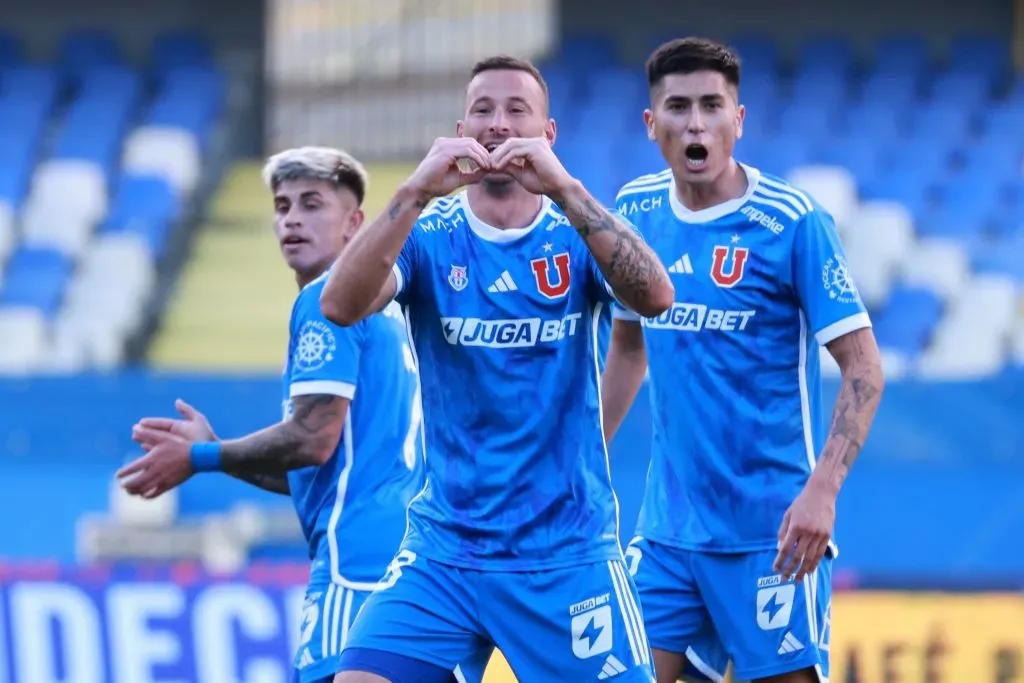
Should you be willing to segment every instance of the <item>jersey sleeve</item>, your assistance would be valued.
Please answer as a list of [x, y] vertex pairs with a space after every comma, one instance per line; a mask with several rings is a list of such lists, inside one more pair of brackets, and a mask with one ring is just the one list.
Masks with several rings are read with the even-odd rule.
[[331, 323], [321, 313], [319, 303], [319, 289], [310, 288], [303, 291], [297, 303], [291, 332], [293, 336], [289, 397], [317, 394], [333, 395], [352, 400], [356, 391], [361, 352], [366, 333], [366, 321], [344, 328]]
[[870, 319], [857, 290], [832, 218], [820, 208], [805, 215], [795, 230], [792, 258], [794, 285], [801, 308], [819, 344], [824, 345], [852, 331], [871, 326]]
[[396, 280], [396, 291], [395, 300], [400, 304], [405, 305], [410, 296], [417, 266], [419, 249], [419, 236], [420, 230], [418, 220], [405, 242], [392, 270]]

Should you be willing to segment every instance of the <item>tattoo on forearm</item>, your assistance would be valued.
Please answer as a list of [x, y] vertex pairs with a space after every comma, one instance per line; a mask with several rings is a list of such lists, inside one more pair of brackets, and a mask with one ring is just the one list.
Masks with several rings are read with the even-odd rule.
[[284, 495], [290, 495], [290, 487], [288, 481], [287, 476], [283, 474], [239, 474], [234, 477], [267, 491]]
[[[405, 204], [400, 200], [395, 200], [390, 206], [387, 213], [389, 220], [394, 221], [409, 204]], [[429, 200], [419, 198], [411, 202], [411, 206], [420, 211], [422, 211], [429, 204]]]
[[598, 259], [598, 264], [609, 283], [616, 289], [622, 288], [640, 293], [648, 293], [654, 283], [663, 278], [663, 266], [634, 231], [616, 219], [614, 215], [589, 196], [579, 201], [555, 200], [579, 235], [588, 241], [601, 233], [606, 233], [614, 238], [614, 247], [608, 260]]
[[331, 395], [309, 395], [293, 398], [293, 413], [290, 419], [240, 439], [222, 442], [222, 468], [233, 476], [257, 474], [273, 475], [308, 466], [319, 464], [318, 459], [323, 453], [333, 449], [340, 436], [347, 400]]
[[843, 354], [846, 370], [843, 374], [840, 392], [835, 404], [830, 431], [818, 464], [835, 484], [839, 485], [845, 480], [865, 441], [879, 403], [884, 383], [882, 371], [870, 332], [854, 332], [836, 341], [844, 346], [836, 350], [837, 356]]

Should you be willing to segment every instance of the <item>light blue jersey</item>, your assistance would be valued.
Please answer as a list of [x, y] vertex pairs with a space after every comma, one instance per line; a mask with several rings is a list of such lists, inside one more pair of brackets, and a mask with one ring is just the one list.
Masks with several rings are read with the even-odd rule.
[[602, 433], [597, 340], [602, 311], [613, 301], [609, 288], [587, 248], [561, 212], [546, 198], [534, 223], [520, 230], [497, 230], [474, 216], [465, 193], [437, 200], [420, 216], [395, 265], [399, 302], [405, 308], [421, 374], [427, 460], [427, 485], [411, 506], [409, 532], [403, 547], [421, 556], [449, 565], [486, 570], [543, 570], [620, 558], [615, 500]]
[[[661, 316], [642, 320], [649, 364], [653, 421], [653, 449], [647, 488], [636, 534], [661, 544], [684, 549], [732, 553], [775, 549], [782, 516], [805, 484], [824, 442], [824, 426], [819, 383], [819, 346], [871, 323], [848, 270], [832, 217], [807, 195], [782, 181], [745, 166], [749, 186], [745, 196], [702, 211], [690, 212], [677, 199], [670, 171], [641, 177], [623, 186], [615, 202], [667, 266], [676, 291], [676, 303]], [[615, 315], [636, 319], [635, 315], [619, 310]]]
[[352, 327], [343, 329], [322, 317], [319, 301], [326, 274], [301, 290], [291, 316], [289, 354], [284, 376], [284, 409], [287, 417], [296, 396], [326, 394], [352, 399], [336, 454], [325, 465], [292, 471], [288, 481], [312, 561], [311, 587], [333, 584], [355, 591], [372, 590], [384, 575], [388, 565], [398, 549], [406, 529], [406, 507], [423, 485], [421, 423], [416, 369], [398, 306], [391, 306]]

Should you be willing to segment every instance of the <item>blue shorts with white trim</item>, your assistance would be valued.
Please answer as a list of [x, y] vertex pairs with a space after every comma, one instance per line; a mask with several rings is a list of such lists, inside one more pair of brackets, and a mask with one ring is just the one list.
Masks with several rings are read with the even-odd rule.
[[[376, 650], [383, 659], [390, 653], [451, 670], [459, 663], [485, 660], [497, 645], [520, 681], [592, 680], [614, 678], [617, 683], [654, 683], [652, 660], [636, 591], [622, 560], [545, 571], [527, 572], [480, 571], [446, 565], [403, 551], [389, 569], [385, 588], [377, 590], [367, 600], [349, 635], [348, 647], [361, 650], [363, 656]], [[358, 669], [342, 660], [342, 669]]]
[[639, 537], [632, 540], [626, 555], [642, 601], [651, 645], [654, 649], [686, 654], [691, 664], [710, 680], [721, 681], [730, 658], [737, 678], [741, 680], [759, 679], [808, 668], [815, 669], [820, 681], [828, 681], [830, 628], [832, 559], [827, 554], [816, 571], [798, 584], [782, 581], [772, 568], [776, 550], [732, 554], [710, 553], [680, 549]]

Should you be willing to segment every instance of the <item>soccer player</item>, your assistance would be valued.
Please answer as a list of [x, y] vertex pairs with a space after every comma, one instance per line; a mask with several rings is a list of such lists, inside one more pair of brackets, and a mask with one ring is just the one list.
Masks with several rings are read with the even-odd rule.
[[[733, 148], [742, 131], [745, 111], [738, 103], [740, 61], [725, 47], [707, 40], [690, 38], [668, 42], [653, 53], [646, 65], [652, 105], [644, 114], [649, 138], [658, 144], [669, 169], [628, 182], [618, 194], [617, 208], [632, 221], [669, 269], [678, 296], [667, 312], [655, 316], [618, 311], [603, 387], [609, 395], [606, 423], [613, 429], [623, 417], [648, 363], [653, 419], [653, 449], [646, 493], [634, 541], [627, 553], [640, 593], [660, 683], [675, 682], [687, 656], [711, 678], [721, 675], [731, 658], [737, 679], [797, 683], [827, 679], [834, 516], [837, 493], [868, 433], [883, 387], [880, 359], [869, 320], [850, 275], [832, 217], [802, 190], [732, 159]], [[842, 386], [827, 435], [823, 434], [819, 379], [819, 345], [824, 345], [842, 368]]]
[[396, 307], [389, 307], [352, 327], [340, 328], [322, 317], [319, 301], [329, 267], [363, 223], [361, 206], [369, 180], [361, 164], [344, 151], [306, 146], [271, 156], [264, 170], [264, 180], [273, 194], [275, 230], [285, 260], [294, 273], [300, 290], [291, 314], [289, 351], [284, 374], [284, 421], [239, 439], [219, 440], [205, 417], [188, 404], [177, 402], [183, 419], [145, 418], [132, 431], [149, 453], [118, 472], [127, 491], [151, 499], [186, 481], [193, 473], [219, 470], [271, 491], [291, 495], [307, 541], [312, 566], [293, 678], [302, 683], [332, 681], [352, 624], [369, 592], [377, 587], [405, 532], [407, 504], [423, 486], [421, 423], [417, 374], [404, 323]]
[[616, 298], [652, 317], [665, 310], [674, 296], [666, 271], [628, 224], [599, 205], [553, 154], [557, 126], [548, 116], [547, 85], [533, 64], [508, 57], [495, 57], [476, 64], [468, 87], [465, 116], [456, 126], [457, 137], [439, 139], [373, 224], [359, 233], [335, 264], [320, 300], [327, 318], [351, 326], [396, 298], [406, 311], [421, 373], [427, 456], [427, 486], [409, 508], [409, 531], [389, 571], [388, 587], [372, 594], [351, 634], [337, 683], [433, 683], [471, 654], [499, 647], [522, 681], [575, 681], [610, 678], [623, 681], [653, 681], [650, 655], [633, 587], [624, 564], [602, 430], [595, 332], [601, 311]]

